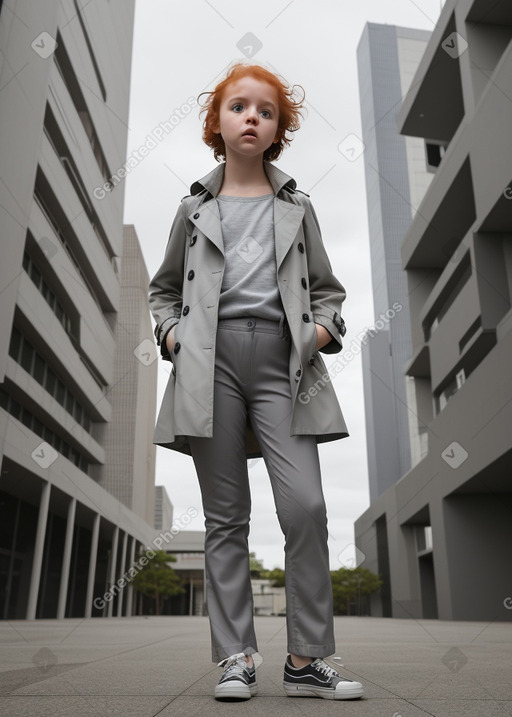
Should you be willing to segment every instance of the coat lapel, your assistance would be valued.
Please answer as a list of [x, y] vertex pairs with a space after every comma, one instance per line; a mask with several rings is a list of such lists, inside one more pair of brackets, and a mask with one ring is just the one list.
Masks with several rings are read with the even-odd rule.
[[[188, 218], [218, 249], [224, 257], [224, 247], [219, 209], [215, 198], [220, 190], [224, 172], [224, 163], [201, 180], [194, 183], [191, 188], [192, 193], [197, 193], [204, 188], [208, 189], [212, 197], [190, 213]], [[284, 200], [276, 196], [274, 200], [274, 221], [276, 266], [278, 272], [282, 262], [295, 238], [304, 215], [304, 208], [300, 206]], [[285, 184], [289, 184], [293, 190], [296, 185], [295, 180], [270, 163], [265, 162], [265, 170], [277, 196]]]

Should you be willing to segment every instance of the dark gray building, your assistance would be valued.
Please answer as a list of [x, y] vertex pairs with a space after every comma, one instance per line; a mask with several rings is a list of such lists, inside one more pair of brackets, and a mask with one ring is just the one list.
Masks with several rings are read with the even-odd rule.
[[454, 620], [510, 620], [510, 557], [512, 545], [511, 495], [512, 445], [512, 381], [509, 376], [512, 356], [512, 139], [512, 5], [504, 0], [447, 0], [399, 113], [397, 130], [404, 136], [426, 139], [430, 146], [428, 161], [439, 166], [403, 240], [400, 259], [407, 278], [412, 342], [412, 350], [404, 371], [412, 381], [415, 410], [409, 414], [414, 434], [424, 434], [424, 453], [418, 462], [377, 498], [355, 524], [356, 545], [366, 556], [365, 566], [380, 573], [386, 581], [382, 594], [373, 600], [372, 614]]
[[432, 176], [425, 161], [426, 147], [423, 139], [402, 137], [397, 130], [397, 115], [431, 34], [425, 31], [367, 22], [357, 50], [367, 200], [375, 323], [373, 329], [367, 332], [361, 344], [364, 391], [370, 500], [374, 500], [411, 468], [411, 455], [417, 461], [421, 452], [419, 436], [411, 436], [409, 418], [411, 394], [404, 368], [412, 349], [406, 274], [401, 268], [400, 247]]
[[110, 192], [96, 192], [125, 161], [134, 9], [134, 0], [79, 4], [74, 0], [49, 0], [43, 3], [20, 0], [0, 6], [0, 220], [2, 235], [0, 277], [0, 421], [0, 616], [9, 619], [124, 615], [133, 613], [132, 586], [128, 586], [100, 610], [94, 602], [131, 566], [139, 548], [154, 539], [154, 448], [152, 441], [156, 402], [157, 357], [147, 302], [148, 276], [133, 227], [122, 230], [124, 183], [119, 184]]

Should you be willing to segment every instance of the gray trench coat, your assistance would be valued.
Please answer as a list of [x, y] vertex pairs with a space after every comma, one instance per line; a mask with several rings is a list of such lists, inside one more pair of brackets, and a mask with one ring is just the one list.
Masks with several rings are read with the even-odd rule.
[[[187, 436], [213, 437], [215, 351], [219, 300], [225, 264], [221, 223], [216, 198], [222, 185], [225, 162], [191, 185], [191, 194], [182, 199], [172, 226], [163, 261], [149, 285], [150, 309], [156, 323], [155, 334], [163, 359], [173, 363], [155, 428], [153, 443], [191, 455]], [[291, 339], [289, 377], [293, 407], [290, 417], [290, 435], [315, 434], [318, 443], [340, 439], [349, 435], [328, 371], [319, 353], [338, 353], [343, 347], [341, 338], [345, 333], [345, 325], [341, 315], [341, 307], [346, 295], [345, 289], [333, 274], [323, 243], [317, 217], [308, 195], [296, 190], [296, 181], [266, 160], [263, 166], [275, 193], [274, 206], [275, 249], [278, 286]], [[262, 457], [261, 449], [248, 417], [246, 431], [246, 458]], [[332, 340], [317, 352], [315, 323], [323, 325], [331, 334]], [[165, 336], [175, 323], [175, 344], [171, 356], [165, 344]]]

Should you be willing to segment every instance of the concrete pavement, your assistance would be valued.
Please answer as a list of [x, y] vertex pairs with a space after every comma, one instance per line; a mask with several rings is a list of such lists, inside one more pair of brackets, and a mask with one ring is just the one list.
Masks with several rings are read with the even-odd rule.
[[334, 715], [374, 717], [417, 717], [428, 715], [443, 717], [512, 717], [512, 623], [456, 622], [335, 617], [338, 662], [329, 657], [328, 662], [346, 665], [338, 671], [363, 683], [366, 695], [362, 700], [335, 702], [314, 698], [287, 698], [281, 686], [283, 664], [286, 653], [286, 625], [282, 617], [256, 617], [261, 663], [257, 669], [259, 694], [247, 702], [216, 702], [212, 691], [222, 671], [211, 662], [209, 627], [207, 617], [168, 617], [15, 621], [0, 621], [0, 716], [5, 717], [108, 716], [118, 717], [172, 717], [200, 715], [245, 715], [267, 717], [278, 715]]

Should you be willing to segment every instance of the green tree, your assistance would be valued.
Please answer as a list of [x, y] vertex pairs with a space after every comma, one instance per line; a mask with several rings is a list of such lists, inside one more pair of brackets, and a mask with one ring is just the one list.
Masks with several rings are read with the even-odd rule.
[[[176, 558], [162, 550], [158, 550], [160, 551], [155, 551], [154, 558], [146, 557], [147, 563], [141, 566], [141, 568], [134, 577], [133, 582], [134, 589], [142, 594], [155, 600], [156, 615], [160, 615], [160, 599], [183, 593], [184, 591], [179, 577], [175, 571], [169, 566], [169, 562], [176, 562]], [[140, 558], [145, 556], [144, 552], [139, 558], [140, 564]]]
[[258, 560], [255, 552], [249, 552], [250, 564], [250, 576], [253, 578], [260, 578], [261, 574], [264, 570], [262, 561]]
[[261, 572], [260, 577], [266, 579], [270, 580], [273, 587], [281, 587], [285, 586], [285, 571], [277, 567], [272, 570], [265, 570]]
[[364, 568], [358, 567], [353, 569], [341, 568], [336, 571], [331, 571], [331, 576], [333, 593], [334, 609], [334, 614], [350, 614], [350, 605], [355, 603], [357, 616], [361, 614], [361, 609], [362, 599], [379, 589], [383, 583], [379, 576]]

